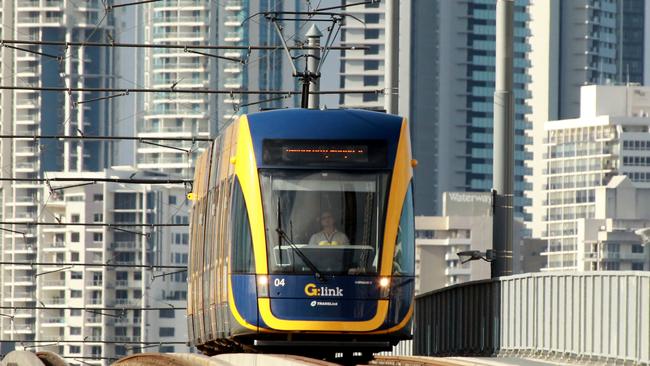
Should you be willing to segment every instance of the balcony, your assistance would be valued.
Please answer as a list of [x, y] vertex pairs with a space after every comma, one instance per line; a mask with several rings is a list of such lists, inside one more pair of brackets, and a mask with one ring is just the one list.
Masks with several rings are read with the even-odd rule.
[[20, 284], [30, 286], [34, 285], [34, 277], [32, 276], [14, 276], [13, 281], [9, 278], [5, 280], [5, 285], [16, 285]]
[[[12, 330], [16, 333], [20, 333], [25, 334], [34, 333], [34, 329], [32, 325], [15, 324], [11, 329]], [[4, 331], [6, 332], [11, 330], [10, 329], [8, 329]]]
[[229, 2], [228, 0], [225, 6], [225, 10], [230, 11], [240, 11], [243, 9], [243, 5], [241, 0], [230, 0]]
[[41, 319], [41, 326], [63, 326], [67, 323], [65, 323], [65, 318], [63, 317], [46, 317]]
[[101, 316], [97, 315], [93, 316], [87, 316], [85, 319], [86, 323], [97, 324], [101, 324], [102, 322]]
[[103, 304], [103, 299], [99, 298], [90, 298], [92, 299], [87, 299], [86, 304], [89, 305], [99, 305]]
[[140, 300], [132, 299], [125, 299], [121, 298], [115, 300], [115, 305], [130, 306], [141, 306], [141, 304]]
[[65, 298], [57, 297], [53, 297], [55, 298], [43, 299], [42, 301], [46, 306], [50, 306], [50, 305], [54, 306], [59, 305], [66, 305], [66, 300]]
[[60, 288], [65, 288], [66, 286], [66, 281], [61, 279], [57, 280], [44, 280], [42, 281], [42, 285], [44, 289], [53, 287]]
[[449, 267], [445, 269], [445, 275], [450, 276], [470, 276], [471, 274], [471, 268], [457, 267]]
[[126, 241], [124, 242], [115, 242], [111, 243], [111, 248], [114, 249], [130, 249], [132, 250], [137, 248], [136, 245], [136, 243], [132, 241]]

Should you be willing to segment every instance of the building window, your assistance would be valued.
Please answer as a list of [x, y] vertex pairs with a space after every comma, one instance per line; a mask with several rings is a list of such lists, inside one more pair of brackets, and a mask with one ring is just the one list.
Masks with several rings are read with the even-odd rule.
[[643, 253], [644, 251], [643, 245], [639, 244], [633, 244], [631, 249], [632, 253]]
[[159, 352], [164, 353], [174, 353], [175, 351], [175, 347], [173, 346], [160, 346]]
[[175, 329], [170, 327], [163, 327], [159, 328], [159, 336], [162, 337], [173, 337], [175, 334]]
[[70, 335], [81, 335], [81, 327], [70, 327]]
[[159, 318], [175, 318], [175, 310], [173, 309], [160, 309], [159, 312]]
[[80, 257], [79, 252], [71, 252], [71, 261], [76, 262], [78, 262]]
[[363, 94], [362, 100], [364, 101], [362, 102], [377, 102], [378, 100], [378, 95], [375, 93], [365, 93], [367, 94]]
[[93, 233], [93, 241], [96, 242], [102, 242], [103, 240], [103, 234], [101, 233]]
[[93, 215], [93, 221], [96, 222], [102, 222], [103, 220], [103, 214], [101, 213], [97, 213]]
[[380, 31], [379, 29], [365, 29], [364, 31], [364, 35], [365, 39], [379, 39]]
[[70, 297], [73, 298], [81, 298], [82, 296], [82, 291], [80, 290], [70, 290]]
[[71, 274], [71, 279], [82, 279], [83, 277], [83, 272], [79, 271], [72, 271]]
[[72, 223], [79, 223], [80, 221], [80, 215], [78, 214], [72, 214], [70, 219]]
[[368, 24], [378, 24], [380, 20], [380, 14], [378, 13], [369, 13], [365, 14], [365, 22]]
[[364, 54], [367, 55], [378, 55], [379, 53], [379, 45], [368, 45], [366, 50], [364, 50]]
[[124, 356], [127, 354], [127, 350], [126, 346], [117, 345], [116, 347], [115, 345], [115, 350], [116, 356]]
[[168, 198], [168, 203], [171, 205], [176, 205], [176, 196], [170, 195]]
[[417, 230], [416, 233], [416, 239], [433, 239], [434, 237], [434, 230]]
[[116, 193], [114, 197], [114, 205], [115, 209], [137, 209], [137, 193]]
[[78, 243], [80, 240], [80, 234], [77, 232], [72, 232], [71, 235], [71, 242]]
[[365, 86], [377, 86], [379, 83], [379, 76], [375, 75], [367, 75], [363, 77], [364, 85]]
[[632, 263], [632, 270], [644, 270], [644, 263]]
[[79, 346], [69, 346], [69, 353], [77, 354], [81, 353], [81, 347]]
[[103, 194], [94, 194], [93, 197], [93, 201], [96, 202], [103, 201]]
[[379, 61], [377, 60], [364, 60], [364, 69], [367, 70], [379, 70]]
[[71, 309], [70, 312], [70, 316], [81, 316], [81, 311], [82, 313], [81, 309]]

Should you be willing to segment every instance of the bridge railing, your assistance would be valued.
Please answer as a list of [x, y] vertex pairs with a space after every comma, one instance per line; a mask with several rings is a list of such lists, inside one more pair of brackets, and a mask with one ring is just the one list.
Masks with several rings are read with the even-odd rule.
[[435, 356], [450, 355], [489, 355], [508, 354], [593, 360], [608, 360], [650, 365], [650, 273], [637, 271], [602, 271], [581, 273], [549, 272], [510, 276], [461, 284], [421, 295], [416, 298], [414, 354]]

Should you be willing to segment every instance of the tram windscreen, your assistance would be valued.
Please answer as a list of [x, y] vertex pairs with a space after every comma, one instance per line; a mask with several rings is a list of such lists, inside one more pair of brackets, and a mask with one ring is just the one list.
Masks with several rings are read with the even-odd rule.
[[355, 173], [324, 171], [267, 170], [261, 172], [269, 267], [270, 273], [287, 273], [306, 274], [313, 271], [312, 266], [321, 274], [376, 274], [381, 248], [388, 179], [388, 173]]

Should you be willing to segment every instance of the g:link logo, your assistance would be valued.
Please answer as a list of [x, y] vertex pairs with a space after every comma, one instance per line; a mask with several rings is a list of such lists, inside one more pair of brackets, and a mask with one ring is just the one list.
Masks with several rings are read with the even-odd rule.
[[304, 291], [306, 295], [311, 297], [316, 296], [341, 297], [343, 296], [343, 289], [338, 287], [333, 288], [329, 288], [325, 286], [319, 287], [312, 283], [309, 283], [305, 286]]

